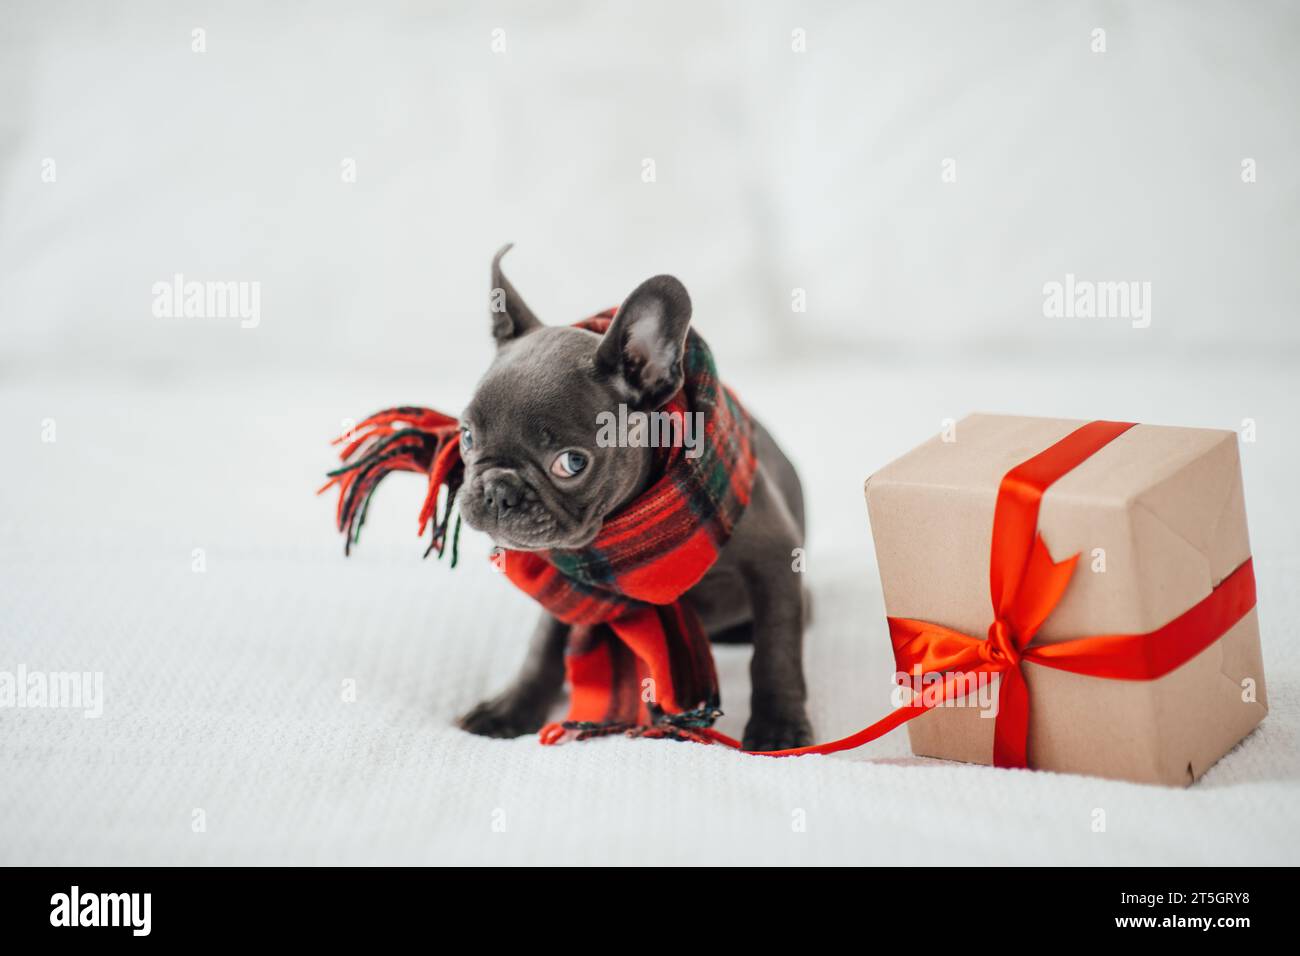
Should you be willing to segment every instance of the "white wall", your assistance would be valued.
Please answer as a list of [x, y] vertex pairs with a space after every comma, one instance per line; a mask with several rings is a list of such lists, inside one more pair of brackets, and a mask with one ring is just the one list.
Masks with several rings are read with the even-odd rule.
[[[1293, 4], [1168, 3], [337, 3], [329, 5], [9, 2], [0, 13], [0, 374], [134, 374], [153, 370], [422, 365], [466, 342], [485, 357], [487, 264], [498, 244], [517, 241], [508, 270], [543, 318], [567, 322], [616, 301], [644, 276], [672, 270], [693, 290], [698, 326], [720, 347], [757, 356], [846, 355], [879, 361], [926, 350], [1133, 353], [1221, 350], [1277, 353], [1300, 348], [1294, 304], [1300, 300], [1300, 147], [1296, 103], [1300, 9]], [[262, 283], [262, 325], [153, 318], [151, 286], [171, 274]], [[1124, 320], [1046, 320], [1041, 286], [1065, 276], [1152, 282], [1152, 328], [1134, 331]], [[791, 288], [807, 289], [808, 313], [791, 313]], [[207, 29], [207, 53], [191, 53], [191, 28]], [[357, 159], [358, 182], [340, 182], [342, 158]], [[1257, 160], [1258, 182], [1241, 182], [1242, 158]], [[943, 158], [956, 159], [957, 183], [939, 181]], [[1095, 27], [1106, 29], [1106, 53], [1089, 51]], [[807, 52], [791, 52], [793, 29], [807, 30]], [[56, 160], [57, 183], [41, 182], [44, 158]], [[493, 28], [505, 30], [506, 54], [490, 50]], [[645, 157], [656, 160], [658, 182], [641, 181]]]

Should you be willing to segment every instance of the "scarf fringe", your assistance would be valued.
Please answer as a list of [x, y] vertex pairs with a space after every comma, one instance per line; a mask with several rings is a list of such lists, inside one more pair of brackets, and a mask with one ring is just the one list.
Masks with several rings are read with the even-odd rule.
[[646, 725], [624, 722], [588, 722], [567, 720], [546, 725], [539, 733], [539, 741], [544, 745], [555, 745], [570, 740], [579, 741], [620, 734], [629, 738], [662, 739], [709, 744], [716, 742], [706, 726], [696, 730], [667, 723]]
[[[345, 556], [358, 541], [375, 490], [386, 476], [399, 470], [428, 475], [428, 489], [419, 516], [418, 532], [421, 537], [431, 525], [431, 541], [423, 556], [436, 551], [440, 559], [446, 550], [456, 497], [463, 480], [463, 468], [459, 454], [459, 427], [456, 419], [428, 408], [413, 406], [390, 407], [365, 419], [351, 431], [333, 440], [333, 445], [344, 445], [339, 455], [344, 465], [326, 474], [329, 480], [317, 491], [318, 495], [335, 486], [340, 490], [335, 523], [345, 537]], [[456, 511], [454, 528], [450, 530], [451, 567], [457, 566], [460, 518]]]
[[570, 739], [579, 740], [621, 734], [632, 738], [665, 739], [710, 743], [714, 741], [708, 732], [712, 725], [723, 713], [716, 702], [702, 703], [692, 710], [679, 713], [668, 713], [653, 707], [650, 725], [628, 721], [584, 721], [571, 719], [546, 725], [539, 733], [540, 742], [550, 746]]

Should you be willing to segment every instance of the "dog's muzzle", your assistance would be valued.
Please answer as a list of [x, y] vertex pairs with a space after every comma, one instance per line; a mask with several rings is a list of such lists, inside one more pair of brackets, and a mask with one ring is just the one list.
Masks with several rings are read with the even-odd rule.
[[516, 475], [508, 471], [495, 469], [485, 475], [481, 483], [483, 503], [486, 511], [495, 516], [498, 523], [509, 516], [512, 510], [517, 511], [524, 499], [525, 488], [522, 482]]

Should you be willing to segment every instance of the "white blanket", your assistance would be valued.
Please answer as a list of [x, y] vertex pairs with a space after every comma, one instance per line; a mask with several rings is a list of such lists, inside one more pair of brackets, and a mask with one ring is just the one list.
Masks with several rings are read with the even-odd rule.
[[[1143, 367], [1020, 369], [983, 361], [978, 370], [927, 366], [863, 375], [850, 363], [787, 375], [738, 366], [728, 376], [787, 446], [805, 474], [812, 526], [808, 575], [817, 609], [806, 647], [812, 714], [819, 740], [849, 733], [882, 714], [892, 665], [860, 483], [870, 470], [933, 432], [941, 418], [973, 407], [1231, 426], [1221, 395], [1258, 414], [1259, 440], [1242, 445], [1272, 711], [1260, 728], [1187, 791], [1044, 773], [999, 770], [910, 757], [904, 731], [845, 755], [791, 759], [750, 758], [718, 747], [616, 738], [544, 748], [529, 737], [509, 742], [471, 737], [452, 726], [453, 717], [505, 683], [520, 660], [535, 608], [488, 568], [485, 540], [467, 533], [459, 569], [420, 559], [414, 521], [423, 489], [415, 476], [396, 476], [378, 493], [360, 546], [347, 561], [330, 526], [333, 502], [310, 495], [329, 458], [324, 440], [340, 418], [412, 396], [451, 408], [469, 382], [400, 380], [187, 381], [123, 388], [106, 383], [11, 383], [0, 390], [0, 436], [7, 458], [0, 560], [0, 669], [103, 672], [103, 716], [87, 719], [79, 709], [0, 709], [0, 863], [462, 862], [467, 863], [1285, 863], [1300, 862], [1296, 623], [1295, 445], [1285, 437], [1288, 373], [1281, 367], [1183, 368], [1146, 387]], [[747, 713], [747, 648], [720, 649], [726, 731], [739, 734]], [[56, 420], [55, 442], [40, 442], [45, 418]]]

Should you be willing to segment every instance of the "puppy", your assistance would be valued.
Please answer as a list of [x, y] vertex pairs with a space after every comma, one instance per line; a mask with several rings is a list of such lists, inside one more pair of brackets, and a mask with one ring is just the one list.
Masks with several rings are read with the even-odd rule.
[[[500, 264], [509, 244], [494, 257], [492, 268], [494, 358], [460, 419], [464, 480], [458, 499], [463, 520], [502, 547], [521, 551], [581, 548], [595, 538], [605, 521], [655, 481], [653, 447], [598, 447], [596, 433], [601, 414], [627, 409], [654, 412], [674, 396], [684, 382], [681, 362], [691, 316], [691, 301], [681, 282], [668, 275], [646, 280], [627, 297], [604, 336], [572, 327], [543, 326], [504, 276]], [[801, 485], [792, 465], [765, 429], [754, 420], [753, 441], [758, 465], [750, 502], [715, 564], [684, 597], [695, 609], [711, 641], [753, 643], [751, 712], [742, 741], [747, 750], [776, 750], [811, 744], [802, 661], [805, 598], [800, 576], [792, 570], [792, 552], [804, 544], [804, 509]], [[543, 612], [522, 671], [507, 689], [471, 710], [458, 723], [471, 733], [510, 738], [539, 730], [563, 687], [565, 650], [569, 627]]]

